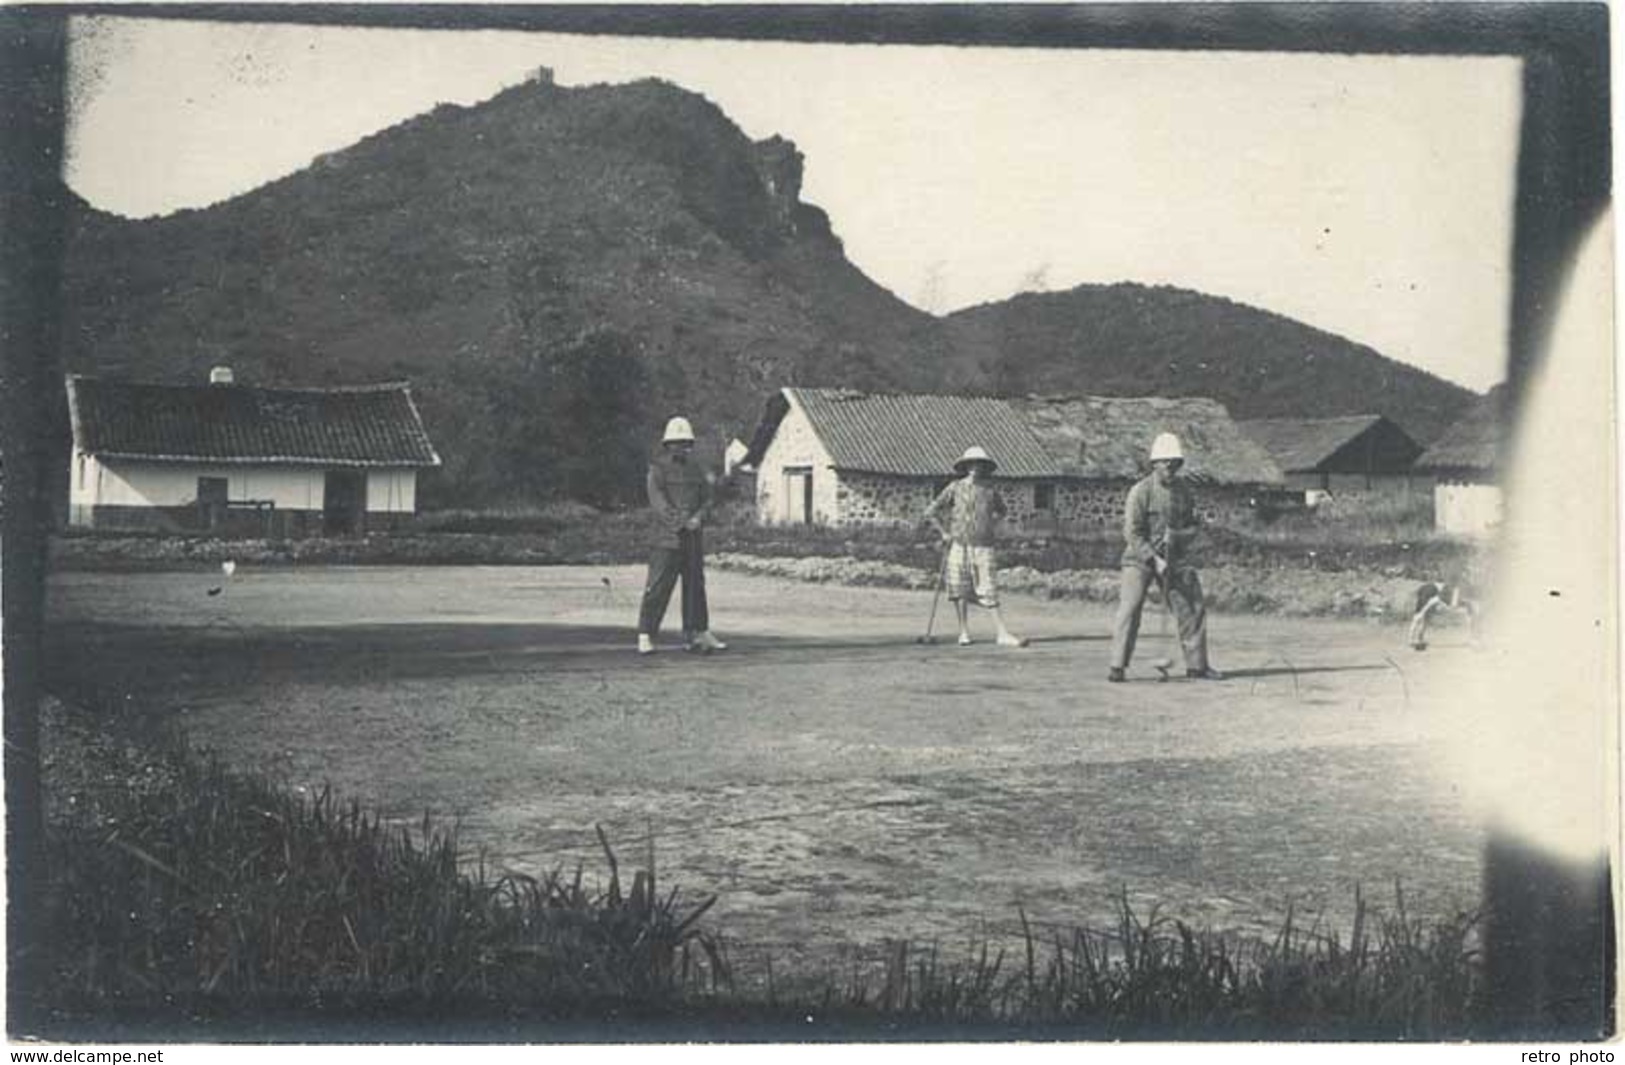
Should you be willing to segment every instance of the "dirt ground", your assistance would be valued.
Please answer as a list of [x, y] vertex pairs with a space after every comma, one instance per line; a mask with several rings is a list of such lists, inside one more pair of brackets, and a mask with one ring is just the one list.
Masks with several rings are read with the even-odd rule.
[[1130, 684], [1105, 684], [1110, 607], [1009, 597], [1007, 615], [1034, 643], [1023, 651], [993, 647], [984, 617], [974, 647], [917, 645], [931, 601], [928, 593], [818, 586], [720, 573], [710, 575], [714, 626], [733, 646], [723, 655], [634, 654], [632, 627], [642, 575], [636, 568], [330, 568], [163, 574], [60, 573], [50, 578], [49, 677], [63, 694], [92, 692], [174, 712], [196, 743], [304, 789], [332, 786], [406, 822], [430, 813], [453, 822], [494, 868], [606, 871], [593, 828], [602, 824], [625, 866], [642, 861], [651, 840], [662, 880], [689, 898], [720, 894], [708, 923], [728, 936], [744, 976], [769, 953], [776, 971], [839, 970], [896, 937], [936, 943], [954, 959], [978, 936], [1004, 937], [1019, 927], [1018, 906], [1039, 926], [1110, 925], [1115, 897], [1213, 929], [1274, 933], [1290, 902], [1302, 922], [1345, 923], [1357, 883], [1371, 900], [1391, 907], [1399, 880], [1409, 912], [1425, 915], [1477, 905], [1482, 826], [1441, 756], [1463, 716], [1450, 699], [1449, 664], [1473, 653], [1457, 631], [1441, 631], [1425, 656], [1403, 648], [1403, 630], [1354, 622], [1219, 616], [1210, 621], [1215, 663], [1231, 675], [1224, 683], [1160, 682], [1150, 662], [1178, 650], [1150, 606]]

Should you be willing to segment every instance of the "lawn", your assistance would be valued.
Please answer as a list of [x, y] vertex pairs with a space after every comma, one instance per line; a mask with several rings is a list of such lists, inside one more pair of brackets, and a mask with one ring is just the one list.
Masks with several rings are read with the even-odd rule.
[[1402, 881], [1411, 912], [1441, 915], [1477, 905], [1482, 825], [1445, 767], [1462, 709], [1450, 699], [1452, 669], [1475, 653], [1445, 630], [1426, 656], [1406, 651], [1395, 628], [1345, 621], [1218, 616], [1212, 623], [1215, 662], [1232, 674], [1226, 683], [1159, 682], [1149, 663], [1167, 648], [1151, 610], [1131, 684], [1105, 684], [1107, 607], [1011, 597], [1010, 621], [1035, 639], [1027, 650], [916, 644], [931, 598], [919, 592], [815, 586], [724, 573], [711, 575], [713, 618], [733, 648], [720, 656], [634, 655], [630, 629], [642, 573], [633, 567], [242, 567], [229, 580], [218, 573], [60, 573], [51, 577], [48, 674], [58, 691], [105, 703], [109, 696], [176, 717], [193, 740], [239, 766], [272, 771], [294, 789], [335, 788], [405, 822], [430, 813], [460, 823], [462, 840], [486, 848], [491, 864], [529, 871], [586, 863], [588, 876], [605, 876], [595, 824], [626, 854], [653, 844], [664, 883], [722, 896], [707, 920], [729, 938], [741, 976], [823, 972], [877, 957], [890, 937], [937, 942], [952, 955], [976, 937], [1015, 935], [1021, 910], [1041, 926], [1112, 925], [1116, 897], [1224, 931], [1272, 934], [1291, 904], [1302, 923], [1347, 921], [1357, 883], [1380, 905]]

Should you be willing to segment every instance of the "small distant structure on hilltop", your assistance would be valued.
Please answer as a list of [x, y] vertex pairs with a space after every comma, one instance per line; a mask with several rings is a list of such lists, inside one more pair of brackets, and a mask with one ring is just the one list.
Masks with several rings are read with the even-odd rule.
[[756, 514], [763, 523], [844, 526], [911, 525], [918, 522], [936, 493], [954, 476], [953, 464], [971, 444], [987, 448], [998, 462], [998, 483], [1012, 527], [1042, 535], [1114, 525], [1121, 521], [1127, 487], [1146, 473], [1148, 448], [1159, 431], [1179, 433], [1189, 455], [1188, 472], [1205, 487], [1198, 500], [1207, 518], [1233, 518], [1251, 510], [1260, 491], [1281, 486], [1282, 474], [1264, 450], [1240, 432], [1221, 403], [1205, 398], [1131, 398], [1076, 396], [983, 397], [871, 393], [834, 389], [785, 388], [770, 398], [743, 462], [756, 469]]
[[135, 383], [69, 374], [66, 383], [73, 437], [69, 493], [69, 524], [73, 527], [158, 529], [258, 536], [352, 535], [392, 526], [415, 513], [417, 472], [440, 464], [406, 383], [311, 389], [255, 387], [236, 383], [229, 367], [215, 367], [207, 384]]
[[1413, 469], [1434, 479], [1435, 526], [1437, 531], [1466, 536], [1486, 536], [1496, 531], [1504, 517], [1504, 502], [1499, 469], [1501, 454], [1510, 430], [1504, 385], [1494, 387], [1417, 459]]
[[1415, 472], [1412, 467], [1424, 448], [1397, 424], [1382, 415], [1369, 414], [1315, 419], [1263, 419], [1238, 422], [1240, 429], [1269, 453], [1285, 476], [1287, 487], [1310, 494], [1329, 493], [1340, 499], [1365, 496], [1400, 497], [1433, 490], [1432, 480]]

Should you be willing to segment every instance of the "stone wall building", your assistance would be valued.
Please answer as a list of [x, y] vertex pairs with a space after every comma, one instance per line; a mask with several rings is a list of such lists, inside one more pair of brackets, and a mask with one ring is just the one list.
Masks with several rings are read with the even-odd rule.
[[1279, 488], [1283, 476], [1264, 451], [1239, 431], [1222, 405], [1210, 399], [1118, 398], [1076, 396], [1007, 398], [866, 393], [846, 390], [785, 388], [771, 398], [744, 462], [756, 469], [757, 516], [762, 523], [843, 526], [910, 526], [919, 522], [932, 499], [954, 476], [953, 463], [969, 445], [986, 447], [998, 462], [997, 484], [1009, 511], [1007, 528], [1026, 534], [1065, 535], [1119, 523], [1126, 489], [1147, 471], [1146, 458], [1152, 439], [1163, 430], [1178, 433], [1188, 453], [1187, 472], [1198, 486], [1198, 504], [1208, 520], [1235, 522], [1251, 511], [1260, 489]]
[[227, 368], [216, 368], [208, 384], [131, 383], [70, 374], [66, 383], [73, 437], [69, 476], [69, 524], [77, 527], [155, 529], [269, 537], [357, 534], [398, 524], [415, 513], [417, 470], [440, 464], [405, 383], [322, 389], [261, 388], [236, 384]]

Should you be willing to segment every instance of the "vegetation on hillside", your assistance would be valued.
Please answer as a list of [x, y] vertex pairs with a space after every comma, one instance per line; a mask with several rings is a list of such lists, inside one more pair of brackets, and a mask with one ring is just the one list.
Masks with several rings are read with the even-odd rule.
[[[785, 385], [921, 390], [1209, 394], [1246, 416], [1385, 411], [1423, 440], [1444, 426], [1468, 394], [1347, 342], [1276, 316], [1194, 293], [1121, 286], [1028, 297], [939, 320], [902, 302], [850, 264], [823, 211], [800, 201], [802, 156], [780, 137], [754, 143], [706, 98], [660, 81], [566, 89], [539, 78], [472, 107], [445, 105], [320, 159], [305, 170], [209, 208], [141, 221], [116, 219], [72, 197], [63, 302], [65, 369], [141, 379], [202, 381], [213, 364], [231, 364], [242, 383], [314, 385], [409, 379], [445, 467], [424, 475], [420, 497], [430, 508], [580, 498], [607, 503], [636, 496], [642, 474], [633, 458], [674, 412], [691, 416], [713, 455], [733, 436], [748, 437], [770, 392]], [[57, 445], [65, 457], [66, 417], [60, 414]]]
[[[638, 394], [629, 446], [644, 447], [670, 413], [686, 412], [716, 450], [731, 436], [747, 435], [768, 392], [787, 381], [912, 389], [939, 385], [929, 352], [942, 341], [934, 320], [895, 299], [848, 264], [820, 212], [799, 203], [800, 160], [782, 141], [755, 144], [706, 99], [660, 82], [567, 90], [536, 82], [511, 89], [475, 108], [442, 107], [325, 158], [311, 168], [214, 207], [147, 221], [121, 221], [81, 206], [68, 248], [67, 368], [136, 377], [203, 380], [210, 364], [231, 363], [242, 383], [331, 383], [410, 378], [445, 467], [424, 477], [423, 497], [442, 506], [567, 494], [576, 477], [535, 484], [535, 460], [569, 462], [596, 449], [591, 410], [568, 400], [528, 404], [551, 375], [546, 366], [587, 343], [639, 364], [618, 391]], [[601, 493], [614, 497], [642, 479], [624, 468]]]
[[1172, 287], [1122, 283], [1111, 285], [1082, 285], [1065, 292], [1023, 294], [1009, 300], [960, 311], [946, 319], [967, 348], [995, 351], [993, 379], [998, 390], [1013, 393], [1076, 391], [1082, 381], [1090, 393], [1105, 395], [1205, 396], [1219, 399], [1236, 419], [1384, 414], [1425, 445], [1437, 437], [1464, 412], [1474, 396], [1466, 390], [1420, 370], [1384, 358], [1374, 350], [1285, 317], [1224, 299]]
[[490, 457], [488, 462], [467, 464], [463, 491], [476, 498], [567, 499], [605, 507], [643, 503], [650, 444], [642, 438], [650, 419], [648, 369], [626, 335], [601, 329], [555, 344], [538, 337], [531, 354], [501, 372], [484, 371], [469, 395], [479, 413], [460, 434], [465, 448]]

